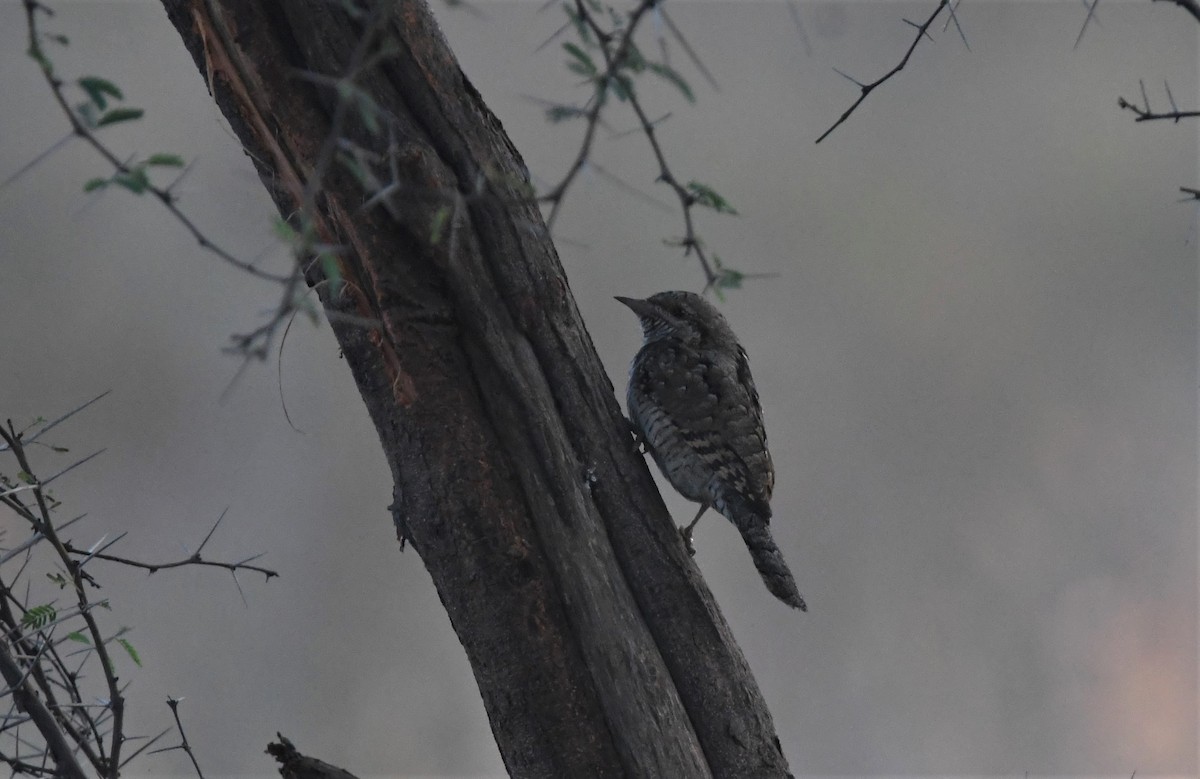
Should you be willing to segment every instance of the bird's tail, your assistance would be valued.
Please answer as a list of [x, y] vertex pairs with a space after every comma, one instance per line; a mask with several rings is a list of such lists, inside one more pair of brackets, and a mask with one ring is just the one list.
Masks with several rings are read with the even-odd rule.
[[769, 591], [785, 603], [802, 611], [807, 611], [807, 606], [799, 591], [793, 576], [770, 533], [768, 521], [741, 500], [727, 502], [728, 517], [738, 529], [749, 550], [755, 566]]

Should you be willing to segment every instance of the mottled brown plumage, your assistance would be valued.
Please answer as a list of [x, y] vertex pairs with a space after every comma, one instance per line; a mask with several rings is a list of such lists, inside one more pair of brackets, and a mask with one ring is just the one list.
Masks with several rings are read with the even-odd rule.
[[807, 610], [790, 572], [769, 532], [774, 475], [759, 400], [744, 350], [719, 310], [702, 297], [686, 291], [661, 292], [646, 299], [616, 298], [638, 314], [645, 341], [632, 362], [627, 397], [630, 420], [669, 482], [686, 498], [702, 506], [683, 534], [690, 552], [692, 527], [710, 505], [737, 526], [768, 589], [788, 605]]

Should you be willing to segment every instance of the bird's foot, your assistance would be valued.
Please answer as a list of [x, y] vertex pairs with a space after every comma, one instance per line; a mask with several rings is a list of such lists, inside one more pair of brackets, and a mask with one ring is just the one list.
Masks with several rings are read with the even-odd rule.
[[629, 430], [633, 437], [635, 445], [635, 450], [640, 454], [645, 454], [648, 450], [645, 443], [645, 440], [640, 429], [632, 420], [625, 419]]
[[692, 528], [691, 526], [685, 527], [679, 526], [678, 530], [689, 556], [695, 557], [696, 551], [693, 541]]

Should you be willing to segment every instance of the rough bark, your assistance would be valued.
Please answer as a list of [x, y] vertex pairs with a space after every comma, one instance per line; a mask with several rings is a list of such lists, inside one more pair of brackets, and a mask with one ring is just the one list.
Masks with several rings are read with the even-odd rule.
[[[503, 758], [510, 773], [520, 776], [783, 776], [788, 772], [769, 713], [743, 656], [684, 548], [625, 426], [610, 383], [588, 337], [536, 205], [530, 200], [525, 165], [463, 74], [422, 1], [391, 2], [383, 24], [369, 13], [354, 19], [328, 0], [163, 0], [164, 6], [284, 216], [311, 202], [318, 241], [347, 248], [338, 257], [342, 286], [335, 292], [315, 267], [310, 273], [381, 440], [394, 477], [394, 520], [425, 563], [474, 671]], [[364, 208], [372, 193], [342, 165], [322, 165], [322, 148], [332, 134], [384, 155], [380, 171], [399, 175], [396, 197]], [[353, 77], [388, 118], [384, 132], [372, 132], [331, 85], [299, 74], [340, 77], [372, 38], [390, 51]], [[317, 170], [324, 172], [315, 200], [304, 192]], [[378, 328], [347, 323], [343, 314], [377, 322]]]

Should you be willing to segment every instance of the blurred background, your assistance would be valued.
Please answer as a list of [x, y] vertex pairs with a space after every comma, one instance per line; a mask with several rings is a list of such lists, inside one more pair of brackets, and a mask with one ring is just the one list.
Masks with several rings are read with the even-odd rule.
[[[699, 526], [697, 560], [761, 684], [796, 775], [1197, 775], [1197, 211], [1177, 189], [1199, 184], [1196, 124], [1136, 123], [1117, 98], [1138, 99], [1141, 78], [1154, 108], [1168, 110], [1164, 80], [1182, 109], [1199, 106], [1197, 24], [1173, 3], [1105, 3], [1073, 49], [1088, 10], [1078, 2], [975, 2], [958, 9], [970, 48], [938, 22], [905, 69], [819, 146], [813, 143], [858, 94], [833, 68], [870, 82], [898, 62], [933, 1], [798, 3], [799, 22], [783, 2], [673, 2], [667, 9], [720, 86], [709, 88], [658, 18], [642, 46], [656, 53], [658, 32], [699, 98], [692, 106], [666, 83], [645, 82], [644, 93], [676, 175], [713, 185], [742, 215], [700, 214], [699, 233], [730, 268], [770, 275], [728, 293], [723, 309], [751, 353], [778, 473], [774, 529], [812, 610], [796, 615], [765, 592], [733, 527], [712, 516]], [[265, 744], [280, 730], [303, 751], [363, 775], [487, 776], [503, 771], [470, 670], [418, 556], [398, 550], [389, 514], [390, 480], [376, 437], [327, 325], [297, 319], [279, 356], [245, 369], [221, 351], [230, 336], [264, 322], [279, 293], [206, 255], [155, 203], [117, 191], [84, 195], [82, 182], [111, 171], [81, 143], [70, 143], [0, 191], [0, 418], [55, 417], [106, 389], [113, 393], [52, 435], [71, 454], [38, 453], [47, 474], [102, 446], [108, 452], [56, 483], [64, 517], [89, 512], [72, 536], [82, 543], [129, 530], [120, 552], [154, 561], [185, 557], [226, 507], [229, 515], [205, 552], [231, 560], [259, 551], [282, 578], [263, 584], [208, 569], [145, 574], [109, 566], [95, 571], [145, 665], [125, 668], [134, 732], [154, 732], [170, 722], [165, 697], [180, 696], [187, 733], [208, 776], [271, 774]], [[69, 35], [71, 47], [51, 52], [62, 76], [104, 75], [147, 115], [103, 135], [121, 153], [177, 152], [195, 163], [179, 190], [184, 210], [221, 246], [279, 269], [289, 260], [272, 232], [273, 207], [160, 6], [152, 2], [59, 2], [46, 30]], [[682, 234], [682, 221], [629, 112], [614, 106], [589, 170], [570, 193], [556, 228], [563, 265], [618, 394], [640, 338], [636, 321], [611, 297], [704, 286], [698, 266], [662, 240]], [[546, 123], [538, 99], [580, 103], [586, 96], [557, 41], [537, 51], [566, 18], [536, 2], [477, 2], [475, 11], [436, 7], [453, 49], [545, 188], [565, 174], [584, 128]], [[69, 129], [28, 57], [21, 5], [10, 1], [0, 7], [0, 180], [64, 137]], [[183, 754], [144, 758], [135, 774], [190, 774]], [[681, 522], [693, 509], [667, 488], [668, 503]]]

